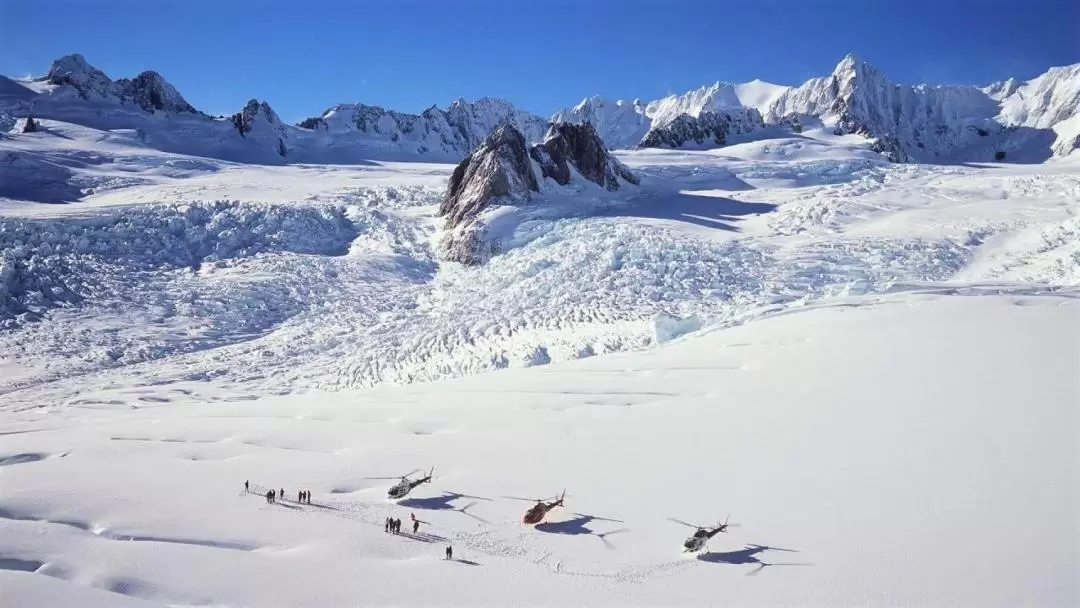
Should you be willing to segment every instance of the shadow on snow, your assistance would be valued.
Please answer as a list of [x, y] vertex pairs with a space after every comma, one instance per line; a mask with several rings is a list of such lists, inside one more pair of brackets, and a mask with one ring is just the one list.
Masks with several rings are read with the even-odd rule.
[[602, 210], [595, 215], [602, 217], [634, 218], [672, 220], [709, 228], [736, 232], [740, 230], [735, 224], [742, 220], [743, 216], [761, 214], [774, 211], [777, 206], [773, 204], [744, 202], [718, 196], [708, 196], [676, 191], [651, 193], [629, 200], [627, 204]]
[[752, 544], [748, 544], [745, 548], [736, 551], [720, 552], [706, 552], [698, 555], [697, 559], [705, 562], [735, 565], [744, 565], [753, 564], [758, 566], [745, 574], [754, 576], [767, 566], [812, 566], [813, 564], [803, 562], [799, 563], [783, 562], [765, 562], [757, 556], [767, 551], [797, 552], [798, 550]]

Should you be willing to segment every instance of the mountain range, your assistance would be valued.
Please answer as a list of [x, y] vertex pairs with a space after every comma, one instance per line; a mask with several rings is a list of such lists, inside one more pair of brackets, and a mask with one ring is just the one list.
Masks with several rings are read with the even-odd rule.
[[295, 125], [284, 124], [267, 101], [252, 100], [233, 116], [212, 116], [199, 111], [157, 72], [146, 71], [133, 78], [113, 80], [77, 54], [56, 59], [45, 76], [31, 79], [0, 78], [0, 131], [10, 131], [17, 119], [31, 117], [65, 121], [105, 130], [127, 130], [144, 144], [161, 150], [248, 162], [282, 163], [289, 162], [353, 163], [369, 159], [423, 158], [443, 162], [461, 160], [501, 123], [510, 123], [532, 143], [540, 140], [552, 122], [590, 122], [609, 148], [650, 147], [719, 147], [734, 137], [794, 136], [806, 129], [820, 129], [827, 134], [860, 136], [890, 160], [946, 163], [979, 160], [1039, 161], [1069, 154], [1080, 146], [1080, 64], [1054, 68], [1028, 81], [1007, 80], [982, 87], [893, 84], [880, 70], [849, 55], [829, 74], [797, 86], [781, 86], [757, 80], [739, 85], [721, 82], [653, 101], [588, 98], [547, 118], [519, 109], [507, 100], [484, 98], [471, 102], [458, 98], [445, 109], [434, 106], [416, 115], [363, 104], [338, 104]]

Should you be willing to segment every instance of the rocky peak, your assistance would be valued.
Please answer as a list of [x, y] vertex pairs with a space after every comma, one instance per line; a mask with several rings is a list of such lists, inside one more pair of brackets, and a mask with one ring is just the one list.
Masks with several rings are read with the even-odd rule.
[[288, 152], [285, 141], [288, 137], [287, 129], [268, 103], [252, 99], [247, 103], [242, 111], [233, 115], [230, 119], [240, 135], [246, 138], [260, 140], [265, 140], [276, 145], [277, 153], [284, 158]]
[[498, 203], [511, 204], [528, 199], [532, 193], [540, 190], [530, 164], [524, 136], [511, 125], [504, 123], [499, 126], [457, 166], [450, 179], [447, 192], [439, 210], [439, 215], [445, 217], [445, 234], [440, 243], [440, 250], [444, 258], [466, 264], [481, 264], [495, 252], [496, 245], [488, 241], [486, 224], [478, 216], [487, 208]]
[[158, 73], [153, 71], [144, 71], [133, 79], [121, 79], [115, 82], [120, 87], [121, 98], [125, 101], [131, 101], [147, 112], [161, 111], [173, 113], [197, 113], [196, 109], [184, 99], [180, 93]]
[[620, 187], [620, 179], [633, 184], [638, 184], [639, 180], [634, 174], [608, 152], [602, 140], [590, 123], [558, 123], [550, 127], [542, 144], [533, 145], [529, 152], [531, 157], [540, 165], [544, 178], [550, 178], [563, 185], [569, 184], [571, 177], [571, 166], [583, 177], [611, 191], [616, 190]]
[[121, 79], [114, 81], [103, 72], [89, 64], [82, 55], [74, 54], [56, 59], [44, 80], [50, 84], [61, 86], [71, 86], [82, 99], [100, 101], [117, 101], [122, 104], [131, 102], [146, 112], [162, 111], [172, 113], [197, 113], [196, 109], [183, 98], [177, 90], [158, 73], [153, 71], [145, 71], [133, 79]]
[[450, 179], [448, 190], [439, 210], [439, 216], [445, 216], [447, 228], [452, 228], [473, 217], [495, 199], [519, 200], [528, 197], [529, 193], [539, 191], [538, 183], [532, 171], [524, 137], [522, 133], [507, 123], [500, 125], [472, 152], [456, 167]]
[[54, 61], [45, 79], [46, 83], [62, 86], [70, 86], [84, 99], [91, 99], [118, 96], [119, 92], [115, 84], [105, 73], [89, 64], [81, 54], [70, 54], [62, 57]]

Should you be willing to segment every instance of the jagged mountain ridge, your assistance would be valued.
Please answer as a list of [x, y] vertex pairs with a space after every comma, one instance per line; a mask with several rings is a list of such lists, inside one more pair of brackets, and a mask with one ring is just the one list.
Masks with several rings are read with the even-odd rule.
[[[976, 158], [1021, 148], [1034, 141], [1057, 155], [1067, 154], [1080, 145], [1073, 140], [1080, 132], [1076, 117], [1080, 99], [1080, 64], [1054, 69], [1025, 83], [1011, 80], [981, 88], [966, 86], [897, 85], [876, 68], [849, 55], [827, 77], [815, 78], [797, 87], [774, 85], [760, 81], [740, 84], [719, 83], [649, 102], [587, 98], [575, 106], [554, 114], [553, 121], [590, 122], [611, 147], [650, 146], [678, 147], [690, 141], [679, 133], [698, 135], [697, 143], [708, 142], [710, 133], [700, 125], [725, 121], [737, 124], [736, 134], [770, 126], [792, 127], [806, 117], [818, 118], [839, 134], [859, 134], [876, 141], [874, 146], [896, 160], [943, 161], [969, 150]], [[754, 118], [755, 111], [761, 118], [760, 128]], [[722, 138], [715, 138], [714, 145], [722, 145]]]
[[254, 100], [232, 117], [211, 117], [197, 110], [157, 72], [146, 71], [131, 79], [113, 80], [76, 54], [56, 60], [46, 76], [27, 82], [0, 77], [0, 109], [5, 123], [31, 116], [61, 120], [104, 129], [134, 129], [142, 142], [165, 150], [244, 161], [281, 162], [354, 162], [370, 158], [422, 156], [444, 161], [460, 161], [502, 122], [515, 127], [532, 143], [541, 140], [551, 122], [590, 122], [609, 148], [707, 146], [724, 146], [728, 136], [774, 127], [797, 132], [806, 118], [818, 119], [839, 134], [859, 134], [873, 141], [873, 147], [895, 161], [914, 160], [936, 162], [981, 159], [1034, 147], [1049, 154], [1067, 155], [1080, 146], [1080, 64], [1058, 68], [1025, 82], [1012, 79], [983, 87], [892, 84], [878, 69], [849, 55], [826, 77], [812, 79], [796, 88], [757, 81], [742, 84], [718, 83], [646, 103], [638, 100], [612, 102], [593, 96], [547, 120], [500, 99], [456, 100], [445, 110], [433, 106], [417, 115], [361, 104], [339, 104], [294, 126], [282, 123], [267, 103]]
[[213, 117], [197, 110], [157, 72], [143, 72], [133, 79], [113, 79], [78, 55], [69, 55], [56, 60], [45, 77], [20, 81], [0, 76], [0, 110], [10, 123], [17, 118], [32, 117], [59, 120], [106, 130], [132, 129], [144, 143], [167, 151], [193, 154], [247, 162], [357, 162], [374, 158], [411, 158], [422, 155], [437, 161], [458, 161], [476, 147], [500, 124], [510, 124], [532, 141], [543, 139], [549, 120], [519, 109], [508, 101], [484, 97], [472, 103], [460, 98], [444, 110], [433, 106], [418, 116], [361, 104], [336, 104], [321, 115], [291, 126], [282, 122], [267, 101], [250, 100], [241, 111], [227, 117]]

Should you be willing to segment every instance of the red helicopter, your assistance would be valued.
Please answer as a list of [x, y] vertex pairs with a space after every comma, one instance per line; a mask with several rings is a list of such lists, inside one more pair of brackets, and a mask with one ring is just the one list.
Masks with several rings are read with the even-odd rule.
[[529, 502], [536, 501], [536, 504], [527, 511], [522, 518], [522, 522], [526, 524], [535, 524], [541, 522], [549, 511], [556, 507], [563, 506], [565, 495], [565, 489], [562, 494], [555, 499], [549, 499], [553, 502], [544, 502], [545, 499], [532, 499], [513, 497], [504, 497]]

